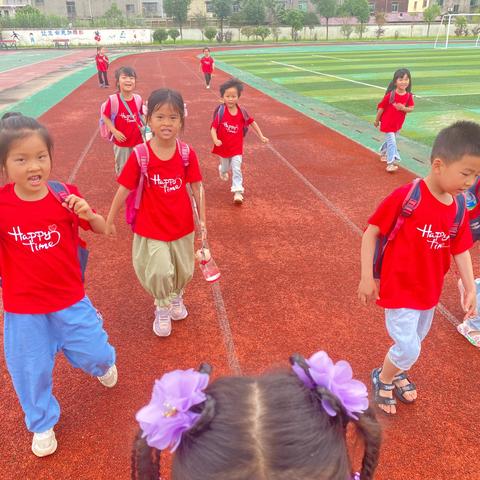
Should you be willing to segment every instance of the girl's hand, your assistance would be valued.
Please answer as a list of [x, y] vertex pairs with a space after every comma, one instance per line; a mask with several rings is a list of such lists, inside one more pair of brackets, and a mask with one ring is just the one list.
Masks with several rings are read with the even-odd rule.
[[405, 108], [403, 104], [399, 103], [393, 103], [393, 106], [399, 111], [405, 111]]
[[260, 139], [262, 142], [263, 143], [268, 143], [269, 141], [270, 140], [266, 137], [263, 136], [263, 134], [260, 138]]
[[380, 121], [379, 120], [375, 120], [374, 122], [374, 126], [377, 128], [379, 127], [380, 123]]
[[378, 286], [373, 277], [369, 279], [361, 279], [358, 289], [357, 294], [359, 299], [363, 305], [367, 305], [367, 301], [372, 297], [376, 300], [380, 299], [379, 298]]
[[120, 131], [116, 129], [112, 132], [115, 139], [120, 142], [124, 142], [126, 140], [126, 136]]
[[86, 200], [75, 195], [72, 194], [65, 198], [63, 203], [66, 207], [74, 212], [81, 219], [89, 222], [95, 218], [95, 214], [88, 204]]
[[218, 139], [214, 141], [215, 146], [220, 146], [222, 145], [222, 141]]
[[462, 306], [463, 309], [465, 313], [464, 320], [475, 317], [477, 315], [476, 302], [476, 291], [472, 291], [470, 292], [466, 291], [464, 295]]
[[107, 220], [105, 228], [105, 235], [112, 237], [116, 237], [117, 234], [115, 225]]

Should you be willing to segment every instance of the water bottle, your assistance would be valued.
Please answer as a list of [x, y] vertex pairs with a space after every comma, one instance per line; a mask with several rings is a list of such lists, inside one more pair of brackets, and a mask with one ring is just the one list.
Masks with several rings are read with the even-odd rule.
[[145, 127], [145, 131], [144, 129], [145, 137], [145, 141], [150, 141], [153, 136], [153, 134], [151, 129], [148, 125], [146, 126]]
[[477, 200], [476, 195], [469, 190], [467, 190], [466, 194], [465, 192], [466, 200], [466, 206], [469, 211], [474, 209], [477, 205]]
[[199, 266], [206, 281], [212, 283], [218, 280], [221, 275], [219, 270], [208, 248], [203, 247], [196, 252], [197, 259], [199, 262]]

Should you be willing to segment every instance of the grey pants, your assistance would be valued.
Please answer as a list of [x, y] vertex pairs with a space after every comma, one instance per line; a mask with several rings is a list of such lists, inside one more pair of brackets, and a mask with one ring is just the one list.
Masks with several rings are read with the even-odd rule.
[[133, 147], [121, 147], [115, 144], [113, 146], [114, 151], [115, 163], [115, 172], [118, 177], [121, 172], [133, 150]]

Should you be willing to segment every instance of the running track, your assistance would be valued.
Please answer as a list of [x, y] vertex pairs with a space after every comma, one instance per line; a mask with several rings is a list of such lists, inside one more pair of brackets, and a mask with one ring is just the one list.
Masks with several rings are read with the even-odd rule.
[[[403, 170], [388, 177], [374, 154], [247, 86], [243, 102], [273, 143], [263, 147], [252, 132], [247, 137], [245, 156], [246, 203], [240, 208], [233, 207], [228, 186], [217, 178], [217, 162], [210, 153], [209, 120], [217, 101], [216, 91], [204, 89], [194, 52], [154, 53], [122, 58], [122, 64], [130, 63], [139, 73], [138, 90], [145, 98], [152, 89], [167, 85], [182, 91], [189, 110], [184, 139], [194, 147], [201, 160], [206, 186], [209, 239], [223, 278], [217, 289], [212, 290], [197, 273], [185, 297], [191, 314], [186, 321], [175, 324], [172, 336], [163, 340], [152, 335], [152, 301], [137, 283], [130, 261], [131, 234], [120, 217], [118, 221], [119, 237], [116, 241], [93, 235], [88, 236], [91, 253], [87, 284], [88, 293], [105, 318], [105, 325], [118, 354], [119, 383], [113, 390], [105, 390], [97, 381], [70, 367], [60, 355], [55, 370], [55, 392], [62, 407], [62, 416], [56, 430], [59, 447], [54, 456], [39, 460], [30, 453], [30, 439], [3, 360], [0, 365], [4, 386], [0, 403], [4, 417], [0, 437], [1, 479], [129, 479], [130, 445], [136, 428], [134, 413], [149, 400], [154, 379], [170, 369], [194, 367], [204, 360], [213, 364], [217, 375], [235, 372], [256, 373], [273, 364], [287, 366], [289, 354], [298, 351], [306, 355], [323, 348], [336, 360], [344, 358], [351, 362], [357, 377], [368, 383], [370, 370], [381, 362], [389, 342], [383, 326], [382, 312], [377, 306], [363, 307], [356, 300], [359, 265], [360, 232], [370, 212], [384, 195], [413, 177]], [[479, 353], [456, 333], [450, 319], [438, 313], [431, 333], [425, 342], [421, 359], [412, 372], [419, 388], [419, 401], [413, 406], [400, 405], [396, 418], [380, 418], [384, 426], [384, 444], [377, 478], [382, 480], [427, 479], [478, 480], [479, 474], [477, 410], [479, 390], [477, 376], [480, 369]], [[94, 76], [41, 118], [55, 136], [54, 172], [57, 179], [73, 179], [97, 211], [106, 214], [115, 190], [111, 146], [96, 134], [99, 106], [106, 92], [97, 88]], [[442, 302], [459, 319], [461, 315], [453, 275], [448, 276]], [[213, 79], [214, 87], [228, 77], [220, 72]], [[356, 463], [362, 458], [358, 449]]]

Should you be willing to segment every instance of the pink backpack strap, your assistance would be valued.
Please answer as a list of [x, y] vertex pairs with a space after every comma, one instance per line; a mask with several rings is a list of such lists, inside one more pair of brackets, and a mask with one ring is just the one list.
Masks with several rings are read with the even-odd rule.
[[135, 198], [135, 209], [139, 209], [145, 181], [145, 178], [148, 184], [148, 174], [149, 152], [146, 143], [142, 143], [134, 147], [134, 151], [140, 168], [140, 176]]
[[133, 95], [137, 109], [139, 114], [142, 115], [142, 110], [143, 104], [142, 99], [140, 95], [134, 93]]
[[118, 96], [117, 94], [113, 94], [109, 96], [110, 100], [110, 107], [111, 112], [110, 117], [113, 121], [116, 116], [117, 115], [119, 110], [119, 105]]
[[177, 147], [180, 153], [185, 168], [188, 167], [189, 163], [190, 148], [189, 145], [177, 139]]

